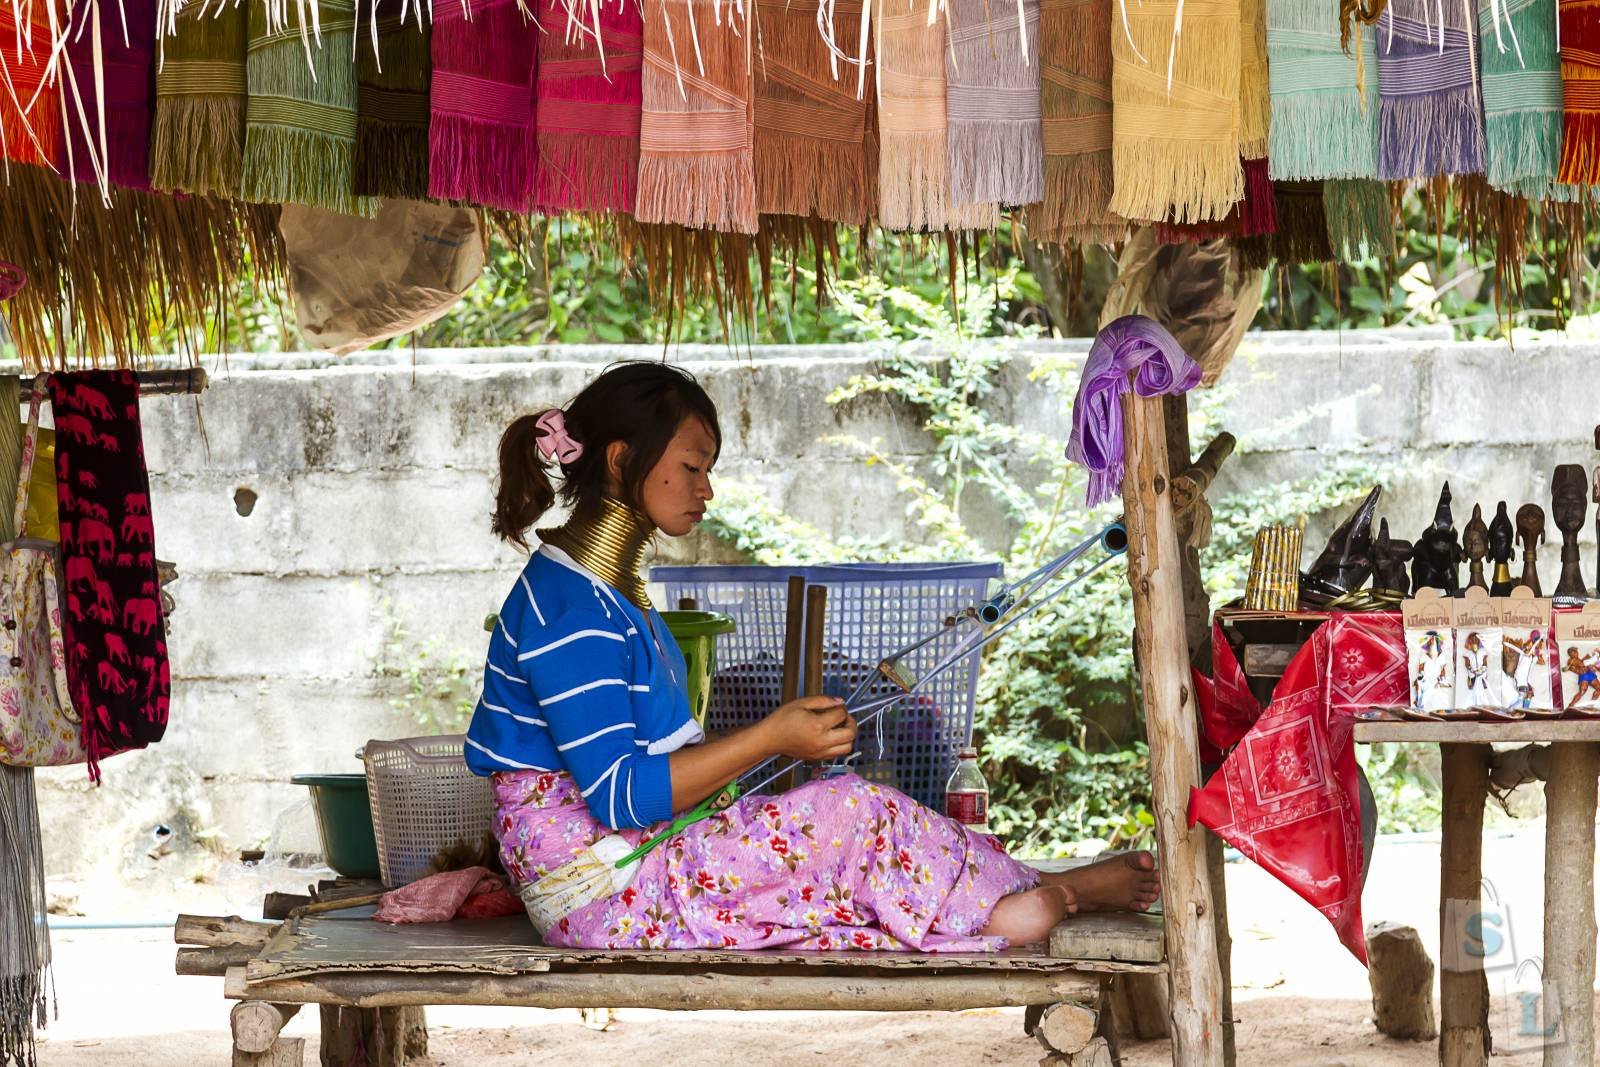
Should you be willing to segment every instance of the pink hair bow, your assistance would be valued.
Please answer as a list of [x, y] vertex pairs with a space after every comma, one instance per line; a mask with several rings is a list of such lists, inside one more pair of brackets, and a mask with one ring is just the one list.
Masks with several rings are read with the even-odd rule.
[[582, 446], [572, 438], [567, 429], [564, 412], [559, 409], [549, 409], [537, 417], [536, 426], [543, 433], [536, 441], [537, 447], [546, 458], [553, 458], [563, 466], [576, 462], [583, 454]]

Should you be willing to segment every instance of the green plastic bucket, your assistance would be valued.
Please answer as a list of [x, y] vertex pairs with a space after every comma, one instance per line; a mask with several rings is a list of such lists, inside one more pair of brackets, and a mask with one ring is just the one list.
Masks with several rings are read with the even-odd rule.
[[661, 617], [678, 645], [687, 665], [686, 685], [691, 712], [697, 723], [704, 727], [706, 721], [716, 657], [716, 637], [734, 632], [736, 625], [734, 620], [726, 614], [704, 611], [662, 611]]
[[326, 864], [338, 874], [348, 878], [372, 879], [379, 878], [380, 870], [369, 802], [366, 775], [362, 773], [294, 775], [291, 783], [310, 787]]

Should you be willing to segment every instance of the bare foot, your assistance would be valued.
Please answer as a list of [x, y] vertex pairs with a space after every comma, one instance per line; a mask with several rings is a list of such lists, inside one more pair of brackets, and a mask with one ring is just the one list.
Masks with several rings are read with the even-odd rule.
[[1042, 884], [1034, 889], [1009, 895], [1001, 899], [992, 911], [988, 922], [980, 932], [984, 935], [1005, 937], [1013, 944], [1027, 944], [1045, 940], [1058, 922], [1079, 910], [1075, 892], [1071, 887], [1059, 884]]
[[1079, 910], [1088, 911], [1121, 910], [1145, 911], [1159, 898], [1160, 884], [1154, 856], [1149, 851], [1137, 851], [1117, 855], [1061, 873], [1043, 875], [1043, 884], [1069, 886], [1076, 896]]

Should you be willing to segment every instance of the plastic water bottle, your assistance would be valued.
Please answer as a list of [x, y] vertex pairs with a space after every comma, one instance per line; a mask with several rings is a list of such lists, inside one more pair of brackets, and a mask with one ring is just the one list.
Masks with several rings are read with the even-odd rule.
[[977, 762], [978, 754], [976, 749], [970, 746], [960, 750], [956, 766], [947, 783], [946, 796], [946, 816], [974, 831], [989, 833], [988, 808], [989, 790]]

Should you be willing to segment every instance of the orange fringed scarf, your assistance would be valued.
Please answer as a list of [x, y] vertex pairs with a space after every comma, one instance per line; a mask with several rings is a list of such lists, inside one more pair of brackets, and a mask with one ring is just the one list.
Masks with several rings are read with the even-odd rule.
[[59, 83], [43, 84], [52, 49], [52, 36], [47, 4], [54, 0], [25, 0], [23, 7], [24, 22], [19, 23], [15, 6], [0, 3], [0, 66], [9, 85], [0, 84], [0, 148], [7, 160], [53, 166], [61, 157], [62, 128]]
[[[673, 223], [690, 227], [753, 234], [759, 229], [753, 157], [752, 74], [749, 19], [721, 4], [715, 13], [712, 0], [660, 0], [647, 6], [645, 22], [640, 163], [635, 216], [640, 223]], [[744, 24], [728, 26], [729, 18]]]
[[1028, 231], [1037, 239], [1061, 243], [1069, 239], [1086, 242], [1119, 240], [1126, 233], [1126, 222], [1108, 210], [1112, 192], [1111, 41], [1113, 0], [1041, 0], [1039, 30], [1045, 187], [1043, 202], [1027, 210]]
[[[754, 157], [756, 188], [761, 213], [812, 216], [853, 226], [863, 225], [876, 209], [878, 150], [876, 130], [870, 114], [875, 94], [870, 70], [863, 76], [856, 66], [833, 58], [818, 28], [818, 0], [761, 0], [757, 7], [759, 52], [755, 68]], [[856, 57], [862, 42], [860, 0], [836, 0], [832, 6], [832, 28], [837, 49]]]
[[1586, 184], [1600, 183], [1600, 0], [1558, 0], [1558, 35], [1564, 111], [1561, 155], [1558, 180], [1563, 183]]

